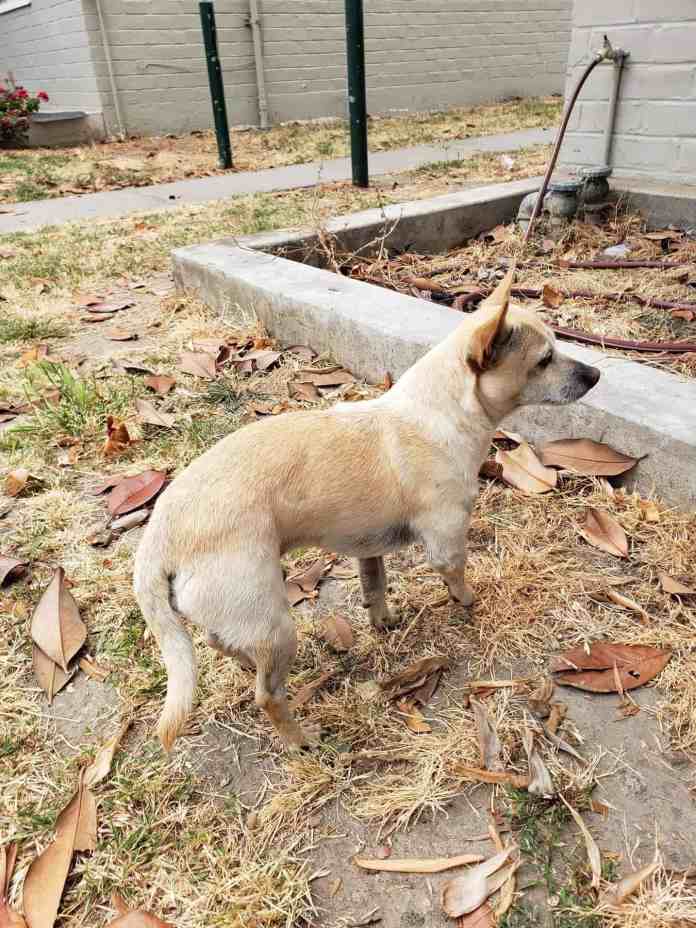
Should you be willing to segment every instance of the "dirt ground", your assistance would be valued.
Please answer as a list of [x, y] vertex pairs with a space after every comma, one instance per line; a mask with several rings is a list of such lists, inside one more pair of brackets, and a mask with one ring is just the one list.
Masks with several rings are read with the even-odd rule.
[[[0, 201], [14, 202], [151, 184], [224, 173], [218, 166], [216, 141], [213, 131], [198, 131], [185, 136], [137, 137], [69, 148], [33, 149], [0, 148]], [[555, 125], [560, 115], [562, 100], [557, 97], [520, 99], [466, 108], [455, 108], [439, 113], [415, 113], [404, 116], [369, 118], [369, 150], [376, 151]], [[350, 152], [347, 124], [340, 119], [311, 123], [289, 123], [264, 131], [253, 129], [232, 129], [231, 134], [235, 171], [249, 171], [347, 156]]]
[[[90, 542], [110, 524], [104, 497], [93, 493], [105, 476], [163, 469], [174, 475], [219, 438], [255, 419], [375, 395], [387, 385], [350, 384], [297, 395], [303, 368], [330, 369], [332, 359], [303, 357], [284, 348], [267, 370], [246, 372], [228, 359], [207, 380], [181, 370], [181, 352], [216, 355], [223, 341], [236, 353], [274, 348], [253, 320], [230, 311], [220, 316], [173, 290], [167, 269], [169, 249], [189, 241], [321, 221], [324, 214], [376, 205], [388, 189], [357, 192], [336, 184], [317, 191], [254, 197], [194, 210], [5, 237], [0, 308], [0, 406], [30, 406], [0, 423], [0, 489], [19, 467], [32, 477], [17, 496], [0, 493], [0, 554], [30, 562], [26, 575], [0, 587], [0, 832], [21, 847], [9, 899], [18, 906], [28, 865], [51, 841], [57, 816], [75, 790], [79, 771], [126, 718], [132, 721], [107, 777], [93, 789], [99, 806], [96, 849], [75, 855], [60, 910], [63, 926], [106, 925], [115, 916], [109, 898], [114, 891], [181, 928], [342, 928], [372, 923], [389, 928], [436, 928], [453, 923], [442, 915], [439, 889], [460, 870], [434, 875], [367, 873], [352, 857], [442, 856], [495, 850], [487, 835], [493, 808], [503, 842], [516, 842], [522, 857], [509, 910], [498, 918], [499, 928], [681, 928], [696, 924], [696, 804], [696, 611], [693, 598], [672, 596], [659, 585], [662, 570], [693, 587], [696, 517], [648, 500], [601, 480], [562, 473], [556, 492], [531, 497], [495, 479], [484, 479], [471, 530], [470, 579], [478, 598], [472, 610], [453, 604], [417, 546], [387, 559], [390, 604], [402, 620], [394, 630], [377, 634], [366, 620], [354, 567], [348, 560], [330, 564], [316, 591], [293, 609], [301, 645], [288, 685], [293, 698], [328, 671], [332, 673], [297, 711], [324, 733], [319, 748], [303, 756], [285, 755], [253, 700], [253, 676], [194, 637], [200, 665], [197, 709], [170, 756], [153, 737], [166, 684], [156, 645], [147, 634], [131, 590], [132, 559], [141, 529], [133, 528], [100, 547]], [[530, 711], [530, 696], [547, 677], [553, 654], [597, 640], [671, 650], [671, 659], [652, 684], [633, 691], [637, 712], [618, 697], [556, 687], [553, 698], [568, 708], [558, 734], [583, 760], [556, 749]], [[63, 566], [88, 633], [85, 649], [109, 674], [104, 683], [79, 673], [49, 704], [33, 673], [30, 619], [57, 566]], [[554, 784], [553, 799], [533, 798], [521, 787], [481, 785], [462, 769], [481, 765], [472, 694], [483, 703], [496, 729], [505, 770], [526, 773], [522, 731], [531, 726]], [[386, 697], [378, 684], [421, 658], [439, 655], [451, 661], [434, 695], [421, 709], [429, 731], [411, 731], [408, 712]], [[589, 505], [614, 517], [629, 537], [629, 556], [623, 560], [589, 546], [577, 530]], [[600, 902], [607, 887], [653, 857], [657, 846], [662, 866], [617, 910]], [[600, 894], [593, 888], [586, 844], [558, 795], [576, 808], [602, 850]], [[131, 441], [114, 458], [103, 455], [109, 415], [126, 424]], [[336, 651], [324, 638], [324, 621], [341, 615], [353, 631], [347, 651]], [[175, 378], [173, 390], [161, 397], [145, 384], [146, 369]], [[288, 574], [313, 565], [322, 553], [301, 549], [285, 561]], [[502, 169], [493, 157], [458, 169], [469, 178]], [[147, 425], [137, 410], [144, 399], [172, 424]], [[440, 193], [458, 181], [433, 171], [426, 181]], [[96, 300], [112, 303], [113, 316], [93, 322]], [[644, 613], [606, 598], [616, 588]]]

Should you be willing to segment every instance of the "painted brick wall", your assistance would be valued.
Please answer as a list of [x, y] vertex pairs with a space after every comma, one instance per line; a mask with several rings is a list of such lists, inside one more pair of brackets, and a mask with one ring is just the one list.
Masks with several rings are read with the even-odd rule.
[[[534, 95], [562, 91], [570, 38], [571, 0], [365, 0], [368, 104], [371, 113], [432, 108], [490, 100], [511, 95]], [[114, 61], [114, 68], [126, 124], [130, 132], [177, 132], [211, 126], [211, 116], [196, 0], [102, 0]], [[268, 102], [272, 121], [345, 115], [346, 93], [344, 0], [262, 0], [261, 9]], [[235, 124], [258, 123], [256, 82], [247, 0], [218, 0], [216, 10], [230, 121]], [[82, 0], [107, 119], [113, 124], [111, 100], [92, 0]]]
[[82, 12], [81, 0], [32, 0], [30, 5], [0, 13], [0, 76], [12, 71], [16, 80], [31, 90], [45, 89], [51, 99], [47, 109], [79, 109], [89, 113], [101, 113], [101, 100], [92, 63], [89, 44]]
[[[591, 60], [591, 52], [601, 46], [603, 34], [607, 34], [612, 43], [630, 52], [623, 74], [611, 160], [616, 175], [645, 175], [655, 179], [696, 184], [696, 0], [576, 0], [569, 60], [567, 91], [575, 84], [584, 64]], [[561, 155], [560, 163], [569, 168], [601, 163], [604, 132], [612, 74], [610, 65], [600, 65], [589, 78], [573, 114]]]

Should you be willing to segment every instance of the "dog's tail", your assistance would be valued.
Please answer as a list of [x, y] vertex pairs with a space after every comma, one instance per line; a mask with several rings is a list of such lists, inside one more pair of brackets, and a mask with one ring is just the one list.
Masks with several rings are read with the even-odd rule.
[[146, 622], [158, 642], [168, 675], [166, 700], [158, 725], [158, 736], [165, 750], [169, 751], [185, 723], [193, 707], [197, 678], [196, 658], [191, 637], [170, 602], [170, 580], [158, 558], [141, 556], [136, 559], [134, 582], [135, 594]]

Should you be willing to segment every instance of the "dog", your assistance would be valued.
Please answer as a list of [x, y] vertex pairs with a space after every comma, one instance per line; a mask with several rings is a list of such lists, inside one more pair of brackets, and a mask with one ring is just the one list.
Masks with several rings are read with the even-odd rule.
[[256, 668], [255, 701], [267, 714], [286, 748], [297, 749], [316, 743], [316, 733], [303, 729], [294, 717], [286, 695], [285, 682], [297, 650], [296, 630], [289, 611], [280, 559], [285, 551], [309, 545], [357, 558], [365, 608], [375, 630], [386, 629], [395, 622], [385, 600], [386, 583], [383, 555], [418, 541], [455, 600], [469, 607], [474, 595], [465, 578], [468, 528], [478, 488], [478, 474], [498, 424], [514, 409], [529, 404], [568, 404], [580, 398], [598, 382], [599, 370], [559, 353], [553, 333], [533, 311], [509, 304], [513, 268], [491, 295], [444, 340], [420, 359], [383, 396], [367, 401], [338, 404], [328, 410], [302, 411], [253, 423], [227, 436], [189, 465], [159, 497], [138, 549], [134, 569], [134, 591], [144, 617], [159, 645], [168, 675], [167, 694], [157, 733], [168, 751], [193, 708], [197, 674], [193, 645], [183, 618], [206, 629], [209, 645]]

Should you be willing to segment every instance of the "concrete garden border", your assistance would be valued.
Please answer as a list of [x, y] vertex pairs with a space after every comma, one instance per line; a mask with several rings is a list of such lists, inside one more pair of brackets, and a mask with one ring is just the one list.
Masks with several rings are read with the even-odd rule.
[[[459, 323], [461, 315], [455, 310], [337, 275], [320, 267], [323, 255], [316, 232], [280, 232], [178, 249], [172, 254], [176, 284], [218, 310], [236, 306], [252, 311], [282, 344], [306, 344], [335, 358], [358, 376], [374, 382], [382, 380], [386, 371], [396, 378]], [[654, 491], [670, 503], [690, 508], [696, 495], [696, 382], [565, 341], [561, 350], [602, 369], [600, 385], [578, 404], [562, 408], [530, 407], [519, 411], [506, 422], [536, 443], [563, 437], [589, 437], [610, 442], [622, 451], [644, 457], [629, 478], [642, 493]], [[506, 184], [474, 188], [459, 193], [357, 213], [329, 221], [325, 227], [346, 250], [378, 248], [382, 240], [390, 250], [410, 249], [427, 253], [449, 250], [481, 231], [512, 219], [523, 196], [539, 187], [535, 178]], [[654, 205], [664, 223], [665, 194]], [[642, 191], [643, 208], [650, 214], [650, 193]], [[682, 216], [693, 213], [693, 206], [682, 204]]]

